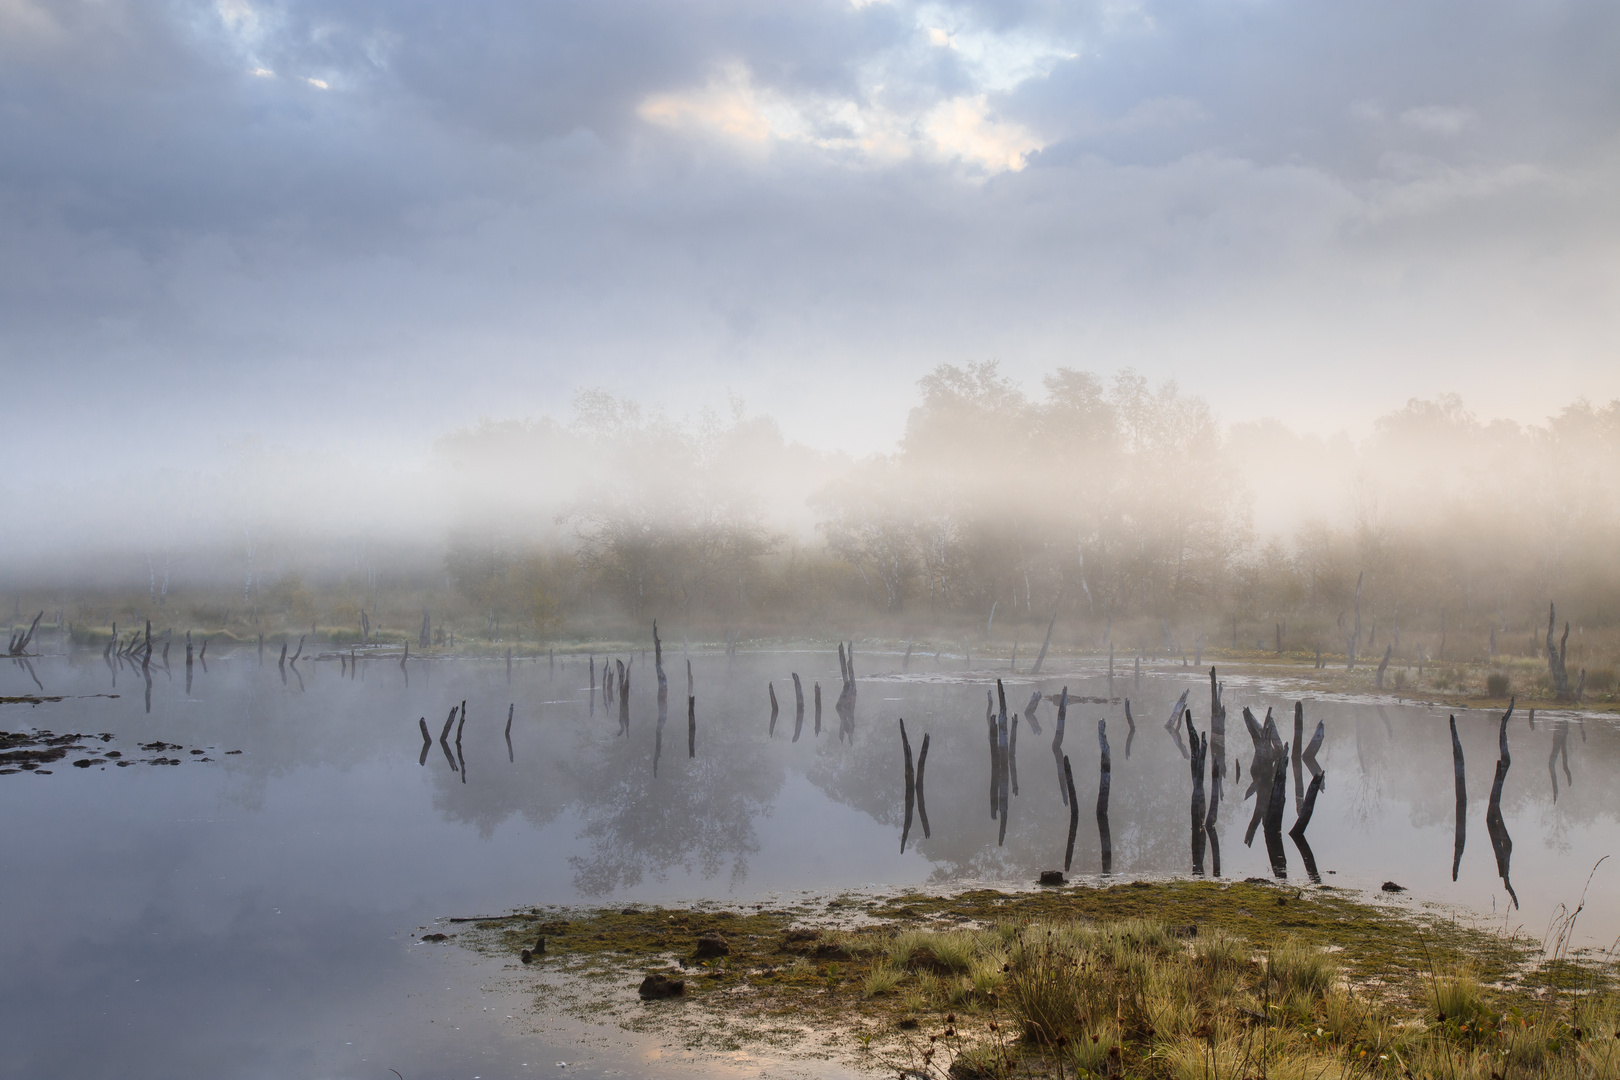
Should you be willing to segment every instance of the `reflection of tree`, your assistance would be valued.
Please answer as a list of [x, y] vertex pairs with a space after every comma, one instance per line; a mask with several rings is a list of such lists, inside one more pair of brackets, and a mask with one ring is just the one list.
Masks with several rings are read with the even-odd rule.
[[695, 760], [669, 755], [658, 778], [654, 778], [644, 752], [610, 754], [597, 765], [599, 772], [583, 785], [579, 808], [588, 821], [581, 834], [591, 842], [590, 855], [570, 857], [578, 890], [586, 895], [601, 895], [639, 884], [647, 874], [661, 880], [673, 866], [699, 873], [705, 880], [716, 877], [729, 859], [731, 886], [740, 886], [747, 876], [747, 857], [760, 850], [753, 822], [769, 814], [785, 777], [781, 766], [768, 760], [762, 744], [729, 742], [715, 745]]

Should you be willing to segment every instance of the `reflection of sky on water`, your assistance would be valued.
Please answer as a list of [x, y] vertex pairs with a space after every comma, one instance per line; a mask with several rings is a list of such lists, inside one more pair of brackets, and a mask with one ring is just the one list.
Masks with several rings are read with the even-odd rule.
[[[1193, 784], [1184, 731], [1164, 726], [1183, 690], [1197, 731], [1209, 730], [1208, 678], [1184, 668], [1114, 683], [1131, 696], [1136, 732], [1128, 739], [1123, 706], [1071, 701], [1061, 751], [1054, 756], [1055, 702], [1038, 705], [1039, 734], [1022, 715], [1033, 690], [1103, 696], [1107, 682], [1082, 670], [1008, 682], [1009, 713], [1018, 712], [1018, 794], [1009, 799], [1004, 843], [990, 812], [994, 778], [983, 709], [993, 676], [942, 671], [924, 656], [900, 679], [898, 657], [860, 656], [854, 745], [836, 738], [837, 653], [696, 657], [697, 757], [686, 756], [683, 663], [671, 649], [672, 721], [653, 777], [655, 677], [638, 655], [632, 676], [629, 738], [618, 737], [618, 706], [590, 708], [584, 664], [515, 663], [510, 684], [503, 665], [413, 661], [408, 684], [395, 661], [366, 662], [355, 679], [306, 656], [284, 684], [273, 657], [259, 669], [248, 650], [198, 667], [188, 696], [182, 666], [154, 671], [150, 714], [140, 671], [118, 674], [119, 696], [0, 711], [0, 727], [112, 732], [126, 754], [153, 738], [209, 750], [213, 763], [80, 770], [58, 761], [49, 776], [0, 776], [4, 907], [22, 934], [0, 983], [0, 1002], [25, 1036], [2, 1051], [9, 1075], [72, 1059], [78, 1075], [112, 1074], [133, 1059], [152, 1063], [152, 1075], [258, 1075], [337, 1068], [357, 1046], [433, 1047], [447, 1068], [480, 1040], [522, 1056], [533, 1041], [500, 1038], [483, 1013], [458, 1036], [436, 1030], [480, 977], [470, 960], [438, 982], [438, 956], [408, 942], [434, 916], [498, 911], [525, 904], [750, 898], [809, 889], [1028, 880], [1062, 864], [1070, 828], [1060, 765], [1069, 756], [1080, 809], [1072, 872], [1095, 876], [1102, 860], [1094, 811], [1099, 775], [1098, 718], [1107, 717], [1112, 763], [1109, 812], [1114, 876], [1188, 874], [1201, 852], [1189, 829]], [[1271, 875], [1279, 857], [1291, 883], [1307, 883], [1306, 849], [1326, 884], [1366, 887], [1393, 878], [1419, 897], [1466, 905], [1539, 936], [1559, 903], [1575, 903], [1592, 866], [1620, 835], [1613, 808], [1620, 743], [1608, 722], [1514, 717], [1507, 731], [1513, 757], [1502, 787], [1501, 826], [1512, 839], [1511, 881], [1524, 908], [1511, 912], [1485, 817], [1498, 755], [1498, 714], [1459, 715], [1470, 828], [1456, 883], [1451, 880], [1455, 819], [1452, 746], [1445, 711], [1344, 701], [1306, 703], [1302, 734], [1326, 722], [1318, 759], [1326, 777], [1304, 843], [1244, 844], [1254, 750], [1240, 711], [1272, 709], [1281, 742], [1294, 743], [1293, 701], [1235, 681], [1225, 689], [1227, 771], [1202, 867], [1229, 879]], [[767, 680], [791, 687], [794, 670], [827, 701], [819, 739], [808, 721], [797, 745], [784, 723], [770, 740]], [[98, 654], [36, 661], [34, 672], [51, 694], [112, 693], [113, 672]], [[906, 783], [897, 719], [904, 715], [914, 754], [927, 734], [927, 836], [915, 822], [902, 854]], [[448, 709], [467, 700], [456, 770], [435, 747], [420, 766], [420, 717], [437, 743]], [[1605, 944], [1620, 933], [1620, 914], [1592, 902], [1581, 918], [1585, 940]], [[1293, 825], [1309, 770], [1295, 774], [1290, 758], [1282, 831]], [[0, 694], [32, 691], [30, 674], [6, 668]], [[503, 728], [515, 703], [510, 761]], [[1604, 865], [1592, 896], [1607, 894]]]

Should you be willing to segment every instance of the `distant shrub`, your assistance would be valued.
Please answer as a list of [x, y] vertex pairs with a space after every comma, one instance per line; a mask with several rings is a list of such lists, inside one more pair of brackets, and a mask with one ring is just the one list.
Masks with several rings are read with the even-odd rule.
[[1499, 671], [1493, 671], [1487, 677], [1486, 684], [1487, 696], [1493, 698], [1502, 698], [1508, 696], [1510, 684], [1508, 673]]
[[1616, 672], [1613, 667], [1591, 669], [1587, 672], [1586, 689], [1593, 692], [1602, 693], [1611, 693], [1616, 687]]
[[1394, 686], [1398, 689], [1403, 689], [1407, 684], [1408, 680], [1407, 673], [1403, 668], [1395, 672], [1394, 677]]

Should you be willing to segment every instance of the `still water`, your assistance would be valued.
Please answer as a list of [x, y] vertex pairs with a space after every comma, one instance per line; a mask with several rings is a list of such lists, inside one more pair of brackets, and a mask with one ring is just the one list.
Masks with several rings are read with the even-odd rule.
[[[686, 654], [668, 649], [669, 721], [659, 735], [651, 657], [633, 656], [626, 737], [617, 705], [592, 694], [585, 660], [478, 661], [370, 659], [354, 670], [334, 655], [283, 668], [247, 649], [186, 670], [120, 667], [94, 652], [60, 654], [0, 669], [0, 695], [63, 694], [60, 703], [0, 706], [0, 730], [111, 735], [32, 770], [0, 775], [0, 901], [8, 933], [0, 975], [0, 1075], [92, 1077], [451, 1077], [750, 1074], [748, 1063], [683, 1063], [624, 1039], [536, 1037], [520, 1021], [525, 997], [500, 964], [418, 938], [438, 920], [540, 904], [614, 904], [710, 899], [742, 903], [852, 888], [1031, 883], [1040, 871], [1063, 867], [1070, 825], [1061, 758], [1068, 756], [1080, 809], [1071, 876], [1100, 876], [1098, 719], [1106, 719], [1111, 758], [1109, 816], [1112, 876], [1259, 876], [1374, 890], [1388, 879], [1408, 888], [1401, 902], [1459, 905], [1540, 939], [1561, 904], [1575, 905], [1597, 860], [1616, 850], [1620, 739], [1608, 719], [1514, 713], [1503, 769], [1498, 713], [1456, 714], [1465, 790], [1460, 857], [1454, 748], [1445, 710], [1352, 700], [1304, 700], [1304, 738], [1322, 722], [1322, 788], [1303, 838], [1288, 837], [1312, 773], [1286, 760], [1282, 837], [1245, 839], [1258, 798], [1270, 799], [1271, 776], [1245, 801], [1255, 749], [1240, 712], [1273, 710], [1280, 741], [1294, 744], [1294, 695], [1283, 678], [1225, 677], [1226, 777], [1211, 829], [1192, 829], [1193, 780], [1184, 725], [1164, 726], [1184, 690], [1197, 730], [1209, 730], [1208, 672], [1167, 667], [1109, 681], [1095, 661], [1050, 665], [1039, 679], [914, 657], [858, 652], [852, 741], [840, 736], [838, 654], [833, 650], [690, 656], [696, 699], [695, 755], [688, 754]], [[997, 674], [1005, 675], [1009, 712], [1020, 716], [1002, 834], [985, 710]], [[1583, 943], [1607, 946], [1620, 932], [1620, 859], [1598, 869], [1579, 928]], [[905, 767], [898, 722], [903, 716], [914, 755], [928, 736], [922, 805], [906, 835]], [[1046, 697], [1024, 718], [1033, 691], [1055, 696], [1064, 686], [1090, 701], [1070, 702], [1061, 753], [1053, 754], [1056, 701]], [[806, 715], [797, 737], [793, 672], [802, 679]], [[466, 719], [439, 742], [447, 717], [465, 700]], [[814, 686], [823, 694], [821, 732], [815, 732]], [[772, 734], [769, 683], [781, 708]]]

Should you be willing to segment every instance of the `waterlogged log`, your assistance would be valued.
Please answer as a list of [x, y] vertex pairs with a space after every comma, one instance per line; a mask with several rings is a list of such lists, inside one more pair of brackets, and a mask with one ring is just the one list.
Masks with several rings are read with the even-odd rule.
[[819, 738], [821, 732], [822, 704], [821, 689], [817, 681], [813, 686], [814, 710], [814, 735]]
[[1128, 727], [1126, 750], [1126, 757], [1128, 761], [1131, 753], [1131, 748], [1136, 730], [1129, 700], [1127, 697], [1124, 702], [1124, 709]]
[[1224, 704], [1224, 685], [1217, 682], [1216, 668], [1212, 667], [1210, 671], [1211, 704], [1209, 737], [1213, 757], [1211, 769], [1212, 791], [1218, 792], [1226, 774], [1225, 740], [1226, 736], [1226, 710]]
[[504, 736], [509, 754], [509, 763], [516, 763], [511, 740], [511, 729], [515, 711], [515, 703], [509, 703], [509, 711], [507, 720], [504, 731]]
[[689, 759], [695, 759], [695, 738], [696, 730], [695, 707], [695, 695], [688, 694], [688, 725]]

